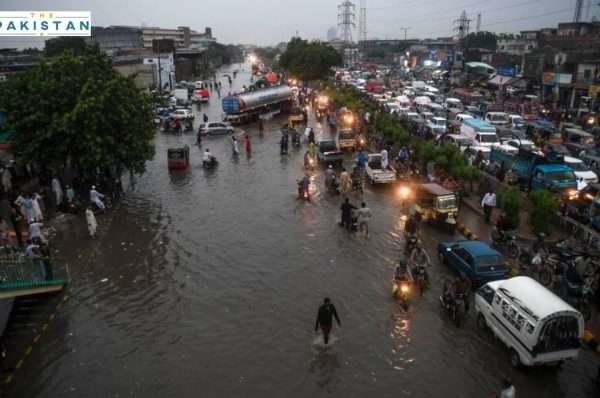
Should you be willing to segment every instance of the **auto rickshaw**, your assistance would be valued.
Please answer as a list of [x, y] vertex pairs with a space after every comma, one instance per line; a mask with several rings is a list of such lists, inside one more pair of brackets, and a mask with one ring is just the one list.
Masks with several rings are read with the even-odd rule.
[[171, 171], [171, 169], [187, 169], [189, 165], [189, 146], [185, 145], [186, 146], [175, 148], [168, 148], [168, 167]]
[[458, 201], [455, 193], [435, 183], [426, 183], [417, 185], [415, 204], [415, 210], [421, 217], [424, 220], [438, 223], [452, 231], [456, 228], [458, 209]]

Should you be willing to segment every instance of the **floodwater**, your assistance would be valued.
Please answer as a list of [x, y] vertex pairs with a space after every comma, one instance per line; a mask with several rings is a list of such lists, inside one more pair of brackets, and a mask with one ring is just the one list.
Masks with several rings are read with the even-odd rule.
[[[322, 169], [314, 173], [312, 203], [296, 201], [296, 180], [302, 176], [302, 151], [291, 148], [289, 156], [280, 156], [278, 146], [280, 119], [268, 122], [264, 138], [259, 137], [254, 125], [247, 128], [253, 142], [251, 157], [244, 152], [236, 159], [231, 157], [229, 137], [206, 138], [203, 142], [221, 161], [217, 169], [206, 172], [201, 166], [201, 150], [193, 145], [196, 135], [170, 136], [156, 133], [156, 156], [123, 203], [109, 215], [99, 217], [103, 237], [93, 242], [85, 241], [81, 224], [73, 232], [84, 244], [65, 246], [63, 256], [69, 256], [73, 281], [69, 300], [5, 393], [13, 397], [230, 397], [330, 396], [335, 397], [489, 397], [499, 391], [501, 376], [510, 376], [522, 397], [592, 397], [597, 362], [588, 351], [561, 369], [511, 370], [507, 351], [492, 336], [477, 330], [472, 314], [463, 327], [457, 328], [439, 310], [438, 300], [443, 280], [452, 274], [434, 258], [437, 241], [452, 238], [435, 229], [425, 229], [425, 243], [433, 258], [432, 287], [422, 298], [415, 297], [407, 313], [391, 297], [391, 275], [403, 249], [401, 209], [395, 190], [390, 187], [366, 188], [364, 199], [374, 213], [370, 237], [349, 233], [338, 226], [341, 198], [322, 192]], [[334, 327], [333, 344], [324, 348], [314, 330], [316, 311], [325, 296], [331, 297], [341, 317], [342, 328]], [[166, 148], [183, 143], [191, 146], [192, 167], [186, 172], [167, 171]], [[221, 112], [215, 97], [208, 111], [213, 118]], [[248, 75], [240, 74], [237, 84]]]

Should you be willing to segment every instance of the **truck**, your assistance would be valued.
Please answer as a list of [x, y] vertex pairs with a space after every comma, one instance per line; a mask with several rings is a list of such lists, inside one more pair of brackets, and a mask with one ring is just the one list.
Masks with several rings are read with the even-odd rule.
[[222, 101], [222, 108], [225, 115], [225, 120], [235, 124], [242, 124], [252, 122], [258, 120], [260, 115], [266, 113], [273, 113], [287, 112], [291, 109], [294, 99], [294, 94], [291, 88], [285, 84], [273, 87], [265, 88], [225, 97]]
[[183, 105], [187, 105], [189, 102], [189, 92], [187, 88], [176, 88], [173, 92], [173, 96], [176, 100], [177, 104]]
[[471, 119], [464, 119], [460, 128], [460, 133], [465, 136], [470, 138], [474, 145], [491, 146], [497, 145], [499, 141], [496, 127], [488, 123], [478, 119], [473, 118]]
[[564, 162], [563, 156], [557, 154], [553, 154], [546, 156], [539, 152], [531, 151], [525, 149], [521, 149], [515, 154], [496, 148], [492, 148], [490, 155], [490, 162], [495, 163], [500, 165], [504, 164], [505, 170], [511, 169], [517, 178], [519, 184], [533, 190], [546, 189], [560, 194], [569, 199], [574, 199], [577, 195], [577, 181], [574, 173]]

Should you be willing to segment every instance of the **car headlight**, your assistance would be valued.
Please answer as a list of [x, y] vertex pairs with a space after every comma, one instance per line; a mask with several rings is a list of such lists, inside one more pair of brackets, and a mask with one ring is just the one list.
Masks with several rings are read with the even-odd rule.
[[573, 200], [577, 198], [578, 196], [578, 191], [575, 189], [569, 189], [567, 192], [567, 196], [569, 200]]

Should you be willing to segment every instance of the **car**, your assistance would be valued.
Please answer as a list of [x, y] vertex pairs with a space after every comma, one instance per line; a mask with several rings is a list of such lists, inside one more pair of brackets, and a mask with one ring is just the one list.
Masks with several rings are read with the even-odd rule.
[[431, 118], [427, 120], [426, 125], [434, 134], [440, 135], [446, 132], [447, 128], [447, 121], [445, 118], [437, 117], [431, 117]]
[[563, 157], [564, 162], [574, 173], [578, 181], [582, 181], [577, 185], [580, 185], [581, 190], [586, 184], [593, 184], [598, 182], [598, 177], [596, 173], [590, 169], [590, 167], [585, 164], [583, 160], [574, 157], [568, 156]]
[[234, 127], [230, 123], [226, 122], [211, 122], [205, 123], [200, 125], [199, 132], [202, 135], [221, 135], [230, 134], [234, 132]]
[[525, 125], [525, 122], [522, 116], [515, 114], [509, 114], [508, 117], [510, 121], [510, 126], [511, 128], [519, 130], [520, 129], [524, 129]]
[[318, 142], [317, 145], [317, 159], [321, 162], [328, 163], [332, 163], [336, 162], [341, 163], [343, 160], [343, 152], [339, 148], [336, 140], [332, 139], [326, 139]]
[[387, 169], [382, 169], [381, 158], [381, 154], [377, 153], [373, 154], [369, 154], [367, 163], [365, 167], [367, 178], [371, 184], [379, 184], [392, 183], [396, 181], [396, 171], [389, 164]]
[[507, 277], [509, 270], [505, 264], [501, 254], [484, 242], [476, 240], [454, 240], [452, 241], [443, 241], [438, 244], [438, 252], [441, 262], [447, 265], [459, 273], [466, 275], [476, 287], [491, 281], [503, 279]]
[[193, 120], [195, 117], [192, 111], [188, 109], [176, 109], [175, 111], [171, 113], [171, 117], [175, 119], [184, 120]]
[[489, 123], [496, 126], [509, 126], [510, 124], [510, 120], [508, 114], [507, 114], [503, 112], [488, 112], [485, 116], [484, 120]]

